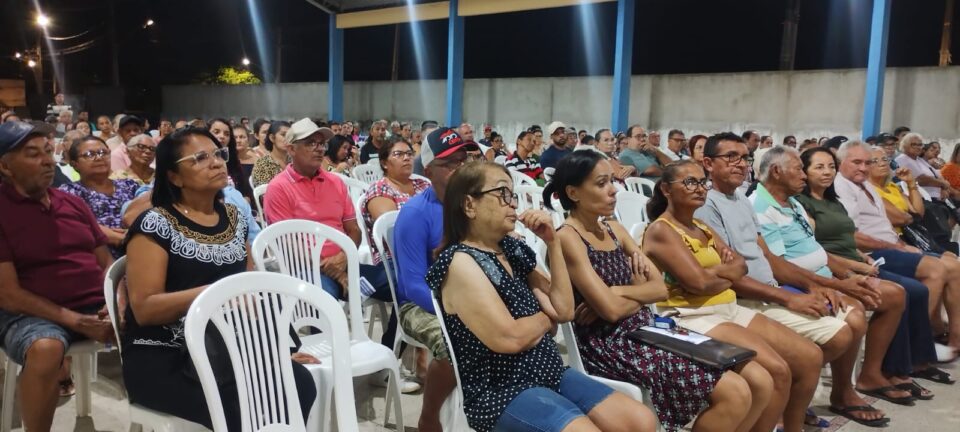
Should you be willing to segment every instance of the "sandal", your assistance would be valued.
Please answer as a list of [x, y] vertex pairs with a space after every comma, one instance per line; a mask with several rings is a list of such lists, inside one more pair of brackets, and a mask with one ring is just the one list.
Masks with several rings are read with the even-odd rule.
[[910, 392], [915, 399], [922, 400], [929, 400], [933, 399], [935, 395], [929, 390], [916, 383], [915, 380], [911, 382], [907, 382], [895, 385], [894, 387], [897, 389]]
[[815, 413], [812, 408], [808, 408], [805, 413], [804, 423], [805, 425], [820, 428], [827, 428], [831, 423], [827, 420], [819, 417]]
[[855, 406], [836, 407], [830, 406], [829, 409], [832, 412], [862, 425], [870, 427], [885, 427], [889, 423], [890, 419], [886, 416], [876, 419], [864, 419], [853, 415], [854, 412], [876, 412], [878, 410], [868, 405], [853, 405]]
[[69, 397], [75, 395], [76, 391], [74, 383], [71, 377], [66, 379], [59, 382], [60, 392], [59, 397]]
[[910, 406], [914, 405], [915, 398], [912, 396], [907, 396], [895, 398], [887, 395], [888, 392], [895, 391], [900, 391], [894, 386], [885, 386], [866, 390], [857, 388], [856, 391], [880, 399], [899, 405]]
[[950, 374], [940, 369], [932, 366], [922, 370], [916, 370], [910, 374], [911, 377], [916, 378], [924, 379], [938, 383], [951, 385], [955, 383], [956, 381], [952, 379]]

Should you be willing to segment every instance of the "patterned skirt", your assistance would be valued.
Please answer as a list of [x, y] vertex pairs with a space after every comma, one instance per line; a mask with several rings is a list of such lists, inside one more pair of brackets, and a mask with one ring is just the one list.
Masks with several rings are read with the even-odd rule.
[[589, 326], [575, 326], [575, 332], [584, 366], [588, 374], [614, 380], [633, 383], [648, 389], [660, 422], [667, 430], [674, 431], [683, 427], [708, 406], [709, 396], [724, 371], [676, 355], [667, 351], [643, 344], [627, 337], [628, 333], [653, 322], [651, 310], [645, 307], [636, 314], [621, 321], [616, 325], [599, 322]]

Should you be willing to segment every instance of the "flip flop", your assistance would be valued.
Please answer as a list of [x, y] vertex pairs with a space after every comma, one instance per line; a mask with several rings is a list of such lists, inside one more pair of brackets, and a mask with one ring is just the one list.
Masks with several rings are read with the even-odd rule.
[[825, 419], [821, 418], [810, 408], [808, 408], [805, 413], [804, 424], [808, 426], [817, 427], [822, 429], [828, 427], [831, 423]]
[[870, 427], [885, 427], [889, 423], [890, 419], [886, 417], [882, 417], [878, 419], [867, 420], [852, 415], [853, 412], [876, 412], [878, 410], [868, 405], [855, 405], [837, 408], [832, 406], [828, 407], [830, 411], [862, 425]]
[[896, 398], [888, 396], [886, 393], [892, 391], [900, 391], [894, 386], [886, 386], [867, 390], [857, 388], [856, 391], [860, 392], [860, 393], [875, 397], [895, 404], [907, 406], [913, 406], [915, 399], [912, 395], [903, 397]]
[[[933, 399], [935, 395], [927, 389], [921, 386], [915, 382], [910, 382], [898, 384], [894, 386], [897, 389], [905, 391], [909, 391], [913, 397], [919, 400], [929, 400]], [[928, 391], [928, 394], [923, 394]]]
[[75, 395], [76, 391], [74, 383], [71, 377], [66, 379], [59, 382], [60, 390], [59, 397], [69, 397]]
[[950, 374], [940, 369], [931, 366], [925, 369], [917, 371], [916, 370], [910, 374], [910, 377], [924, 379], [939, 383], [951, 385], [955, 383], [956, 381], [952, 379]]

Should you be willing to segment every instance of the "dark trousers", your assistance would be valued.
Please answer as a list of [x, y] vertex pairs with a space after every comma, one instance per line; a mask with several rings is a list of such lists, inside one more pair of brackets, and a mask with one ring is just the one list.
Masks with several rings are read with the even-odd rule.
[[887, 373], [899, 376], [905, 376], [912, 372], [914, 365], [929, 363], [936, 360], [936, 354], [928, 310], [928, 302], [929, 292], [926, 286], [915, 279], [881, 269], [879, 275], [881, 279], [887, 280], [901, 285], [905, 290], [906, 297], [905, 308], [895, 335], [883, 360], [882, 370]]

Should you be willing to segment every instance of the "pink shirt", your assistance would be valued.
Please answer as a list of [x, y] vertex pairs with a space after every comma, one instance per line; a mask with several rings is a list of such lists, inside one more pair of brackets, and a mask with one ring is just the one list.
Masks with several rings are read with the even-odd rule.
[[[349, 195], [347, 186], [335, 175], [321, 170], [312, 178], [305, 177], [295, 171], [291, 163], [270, 182], [264, 198], [264, 213], [269, 224], [292, 219], [302, 219], [318, 222], [345, 233], [344, 222], [356, 219], [355, 207]], [[340, 253], [340, 248], [327, 241], [322, 248], [321, 257], [326, 258]]]
[[122, 144], [112, 150], [110, 158], [111, 160], [111, 171], [122, 171], [127, 169], [131, 166], [131, 162], [126, 145]]

